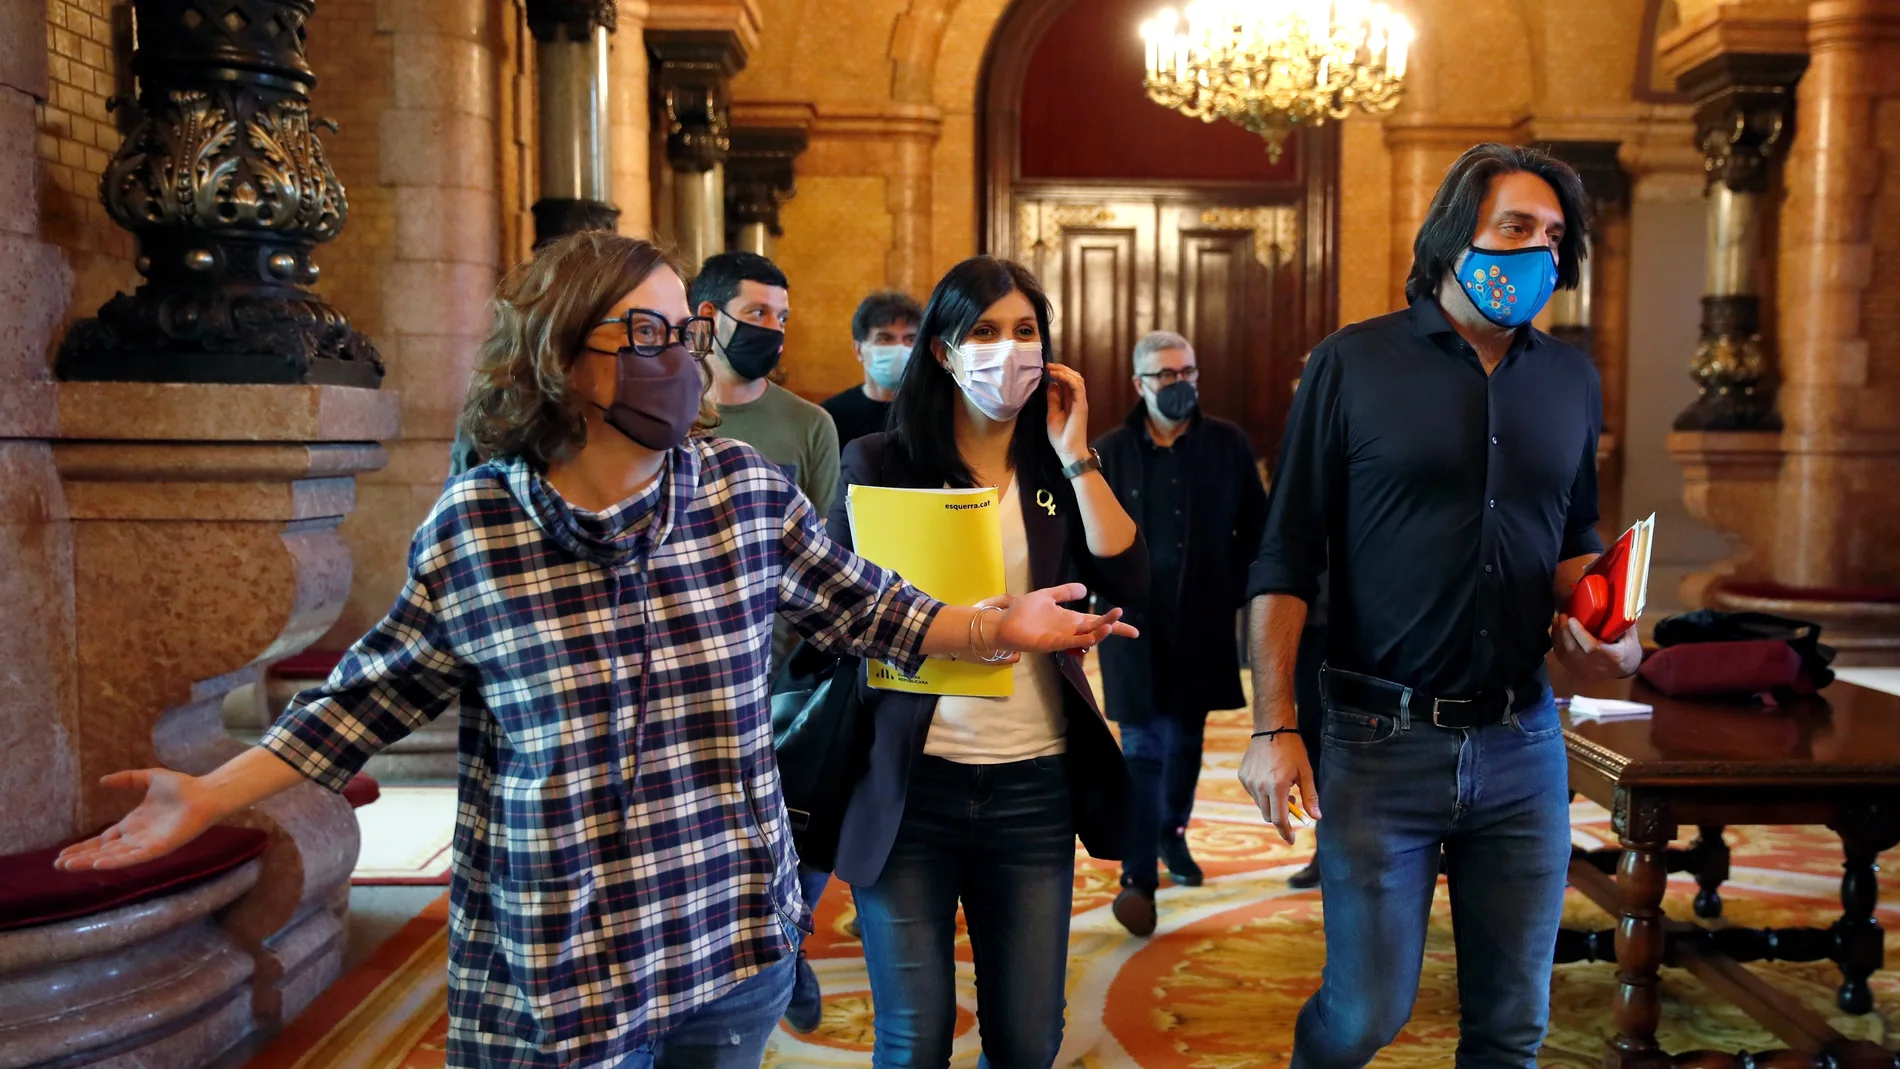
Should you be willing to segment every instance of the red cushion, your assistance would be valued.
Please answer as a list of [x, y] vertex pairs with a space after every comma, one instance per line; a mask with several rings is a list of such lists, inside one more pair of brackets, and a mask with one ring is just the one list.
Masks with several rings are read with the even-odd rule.
[[281, 678], [310, 679], [326, 679], [343, 657], [343, 651], [322, 651], [310, 650], [289, 657], [275, 663], [270, 670], [272, 675]]
[[1743, 597], [1778, 600], [1844, 602], [1890, 604], [1900, 602], [1900, 587], [1886, 586], [1840, 587], [1798, 587], [1766, 582], [1724, 582], [1719, 589], [1722, 593], [1732, 593]]
[[341, 793], [353, 808], [360, 808], [377, 801], [380, 796], [380, 786], [374, 778], [364, 773], [358, 773], [347, 782]]
[[90, 915], [155, 897], [172, 890], [198, 883], [243, 864], [263, 853], [269, 836], [260, 830], [219, 825], [163, 858], [121, 869], [74, 871], [57, 870], [52, 863], [64, 845], [0, 857], [0, 871], [7, 875], [0, 883], [0, 931], [39, 925]]

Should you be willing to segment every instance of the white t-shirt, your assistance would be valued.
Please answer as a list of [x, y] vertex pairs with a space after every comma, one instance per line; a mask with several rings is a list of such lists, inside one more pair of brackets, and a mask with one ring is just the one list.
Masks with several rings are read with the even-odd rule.
[[[1000, 764], [1062, 753], [1066, 748], [1066, 721], [1062, 706], [1062, 679], [1050, 655], [1026, 655], [1013, 666], [1013, 694], [1007, 698], [949, 696], [939, 697], [924, 749], [924, 753], [963, 764]], [[1032, 590], [1026, 533], [1016, 480], [1012, 478], [999, 505], [1007, 593], [1020, 597]], [[994, 625], [994, 617], [985, 621], [986, 628]]]

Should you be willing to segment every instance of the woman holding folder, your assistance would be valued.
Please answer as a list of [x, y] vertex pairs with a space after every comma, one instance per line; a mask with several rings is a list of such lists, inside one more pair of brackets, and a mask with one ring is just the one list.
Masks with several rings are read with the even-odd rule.
[[718, 417], [705, 395], [711, 321], [691, 316], [679, 271], [649, 242], [592, 231], [557, 240], [502, 280], [463, 418], [485, 462], [452, 480], [413, 538], [407, 580], [388, 616], [353, 646], [324, 685], [298, 695], [261, 742], [216, 768], [148, 769], [107, 775], [103, 784], [143, 796], [125, 819], [60, 855], [63, 869], [117, 868], [163, 856], [249, 805], [308, 781], [338, 791], [367, 759], [461, 700], [459, 819], [453, 842], [447, 1055], [449, 1066], [754, 1069], [791, 993], [796, 929], [804, 920], [768, 712], [768, 657], [773, 618], [782, 612], [817, 647], [919, 667], [926, 657], [1084, 648], [1127, 626], [1060, 608], [1078, 589], [1037, 591], [994, 613], [942, 604], [828, 540], [810, 503], [777, 467], [743, 444], [708, 436]]
[[[974, 954], [983, 1061], [991, 1069], [1047, 1069], [1061, 1044], [1076, 836], [1098, 858], [1119, 859], [1127, 781], [1120, 750], [1099, 713], [1077, 656], [1025, 656], [1013, 665], [1013, 694], [1006, 698], [945, 697], [864, 689], [875, 727], [870, 766], [845, 811], [835, 872], [854, 888], [875, 1008], [874, 1065], [881, 1069], [937, 1069], [948, 1064], [955, 1025], [955, 917], [961, 900]], [[1013, 596], [1074, 577], [1115, 604], [1128, 605], [1146, 597], [1149, 564], [1135, 525], [1111, 492], [1087, 440], [1087, 401], [1081, 375], [1044, 359], [1050, 304], [1031, 272], [1009, 261], [979, 256], [958, 264], [936, 285], [884, 432], [848, 445], [828, 525], [833, 539], [850, 546], [849, 486], [994, 487], [1000, 498], [1006, 592]]]

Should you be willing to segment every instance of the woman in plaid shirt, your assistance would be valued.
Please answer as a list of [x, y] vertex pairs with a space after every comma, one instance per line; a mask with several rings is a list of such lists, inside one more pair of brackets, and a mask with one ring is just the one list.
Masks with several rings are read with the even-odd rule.
[[201, 777], [158, 768], [115, 773], [103, 783], [144, 792], [128, 817], [60, 855], [63, 869], [123, 867], [167, 853], [239, 809], [309, 779], [337, 791], [370, 757], [461, 699], [459, 807], [451, 890], [448, 1065], [458, 1067], [755, 1066], [790, 993], [796, 929], [807, 923], [773, 755], [768, 698], [769, 637], [780, 612], [817, 646], [915, 668], [928, 656], [1085, 648], [1128, 625], [1060, 608], [1083, 588], [1058, 586], [979, 608], [944, 606], [831, 542], [810, 505], [778, 469], [742, 444], [704, 436], [716, 422], [701, 367], [712, 324], [690, 317], [681, 276], [649, 242], [588, 232], [554, 243], [502, 281], [463, 420], [487, 461], [452, 481], [412, 541], [407, 582], [387, 617], [349, 651], [325, 685], [299, 695], [259, 745]]

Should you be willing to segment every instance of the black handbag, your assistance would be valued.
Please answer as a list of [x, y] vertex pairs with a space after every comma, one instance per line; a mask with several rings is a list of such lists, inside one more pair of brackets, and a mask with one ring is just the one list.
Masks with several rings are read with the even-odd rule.
[[799, 859], [808, 868], [830, 873], [834, 866], [843, 816], [852, 792], [869, 767], [872, 722], [858, 692], [859, 658], [827, 654], [802, 641], [792, 652], [774, 679], [771, 697], [773, 733], [782, 790]]

